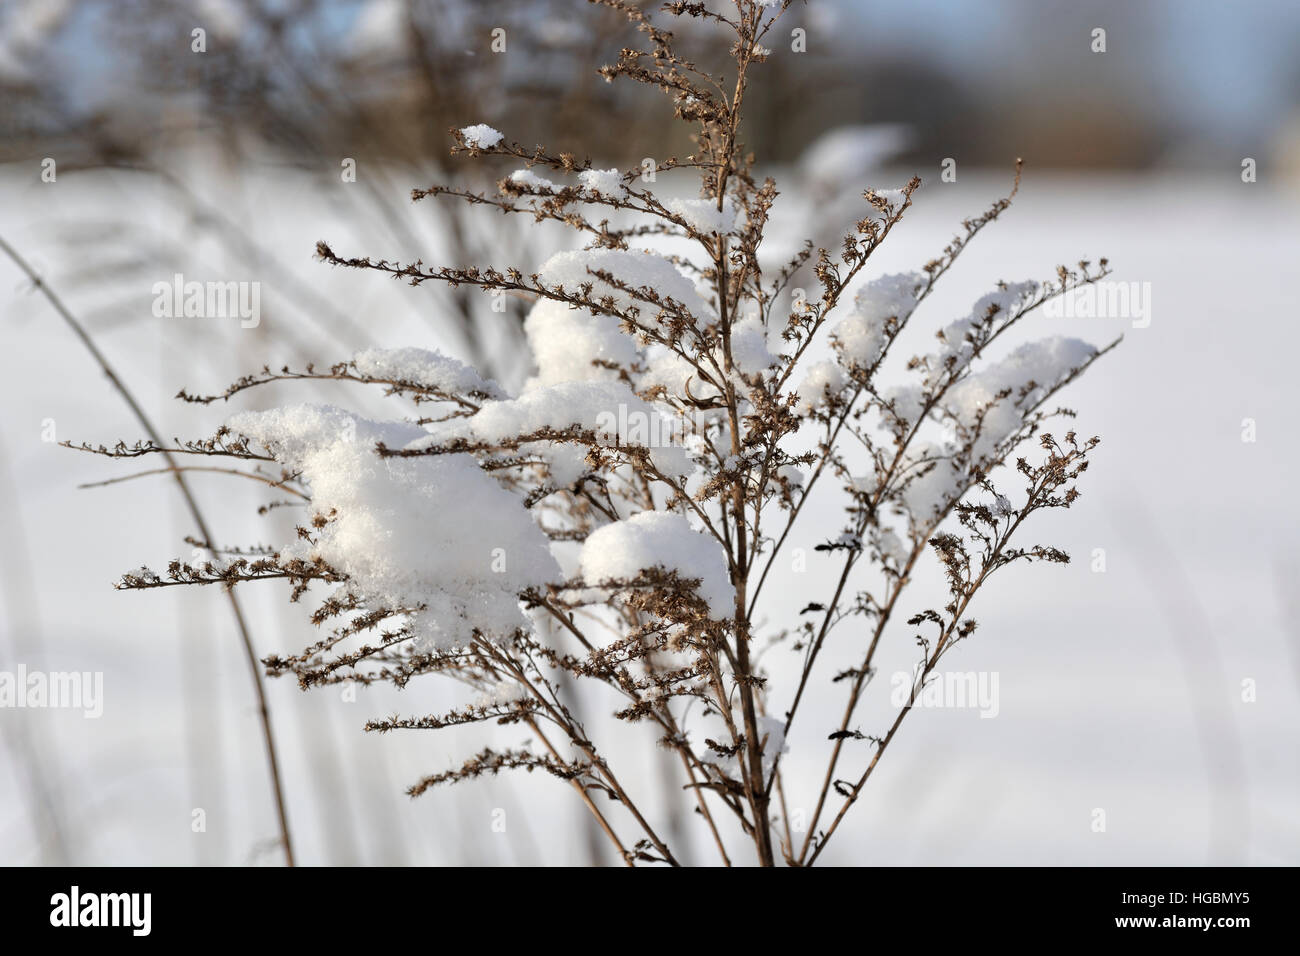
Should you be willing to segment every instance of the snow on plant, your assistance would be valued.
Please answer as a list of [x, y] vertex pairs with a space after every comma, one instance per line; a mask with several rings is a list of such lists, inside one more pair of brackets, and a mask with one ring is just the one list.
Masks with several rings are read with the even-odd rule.
[[[616, 718], [644, 726], [646, 745], [670, 748], [683, 767], [682, 800], [693, 807], [724, 863], [740, 860], [733, 842], [741, 832], [760, 864], [810, 865], [819, 858], [945, 654], [975, 629], [968, 606], [993, 572], [1015, 561], [1068, 561], [1056, 548], [1013, 544], [1031, 513], [1070, 506], [1095, 441], [1044, 432], [1052, 398], [1105, 351], [1069, 338], [1028, 343], [993, 361], [985, 354], [1043, 303], [1108, 274], [1086, 262], [1042, 282], [999, 283], [964, 316], [940, 328], [928, 354], [895, 357], [893, 345], [967, 244], [1007, 208], [1015, 192], [991, 205], [918, 272], [871, 277], [866, 263], [910, 208], [919, 179], [891, 192], [866, 190], [862, 214], [836, 253], [810, 246], [776, 269], [763, 260], [764, 228], [778, 189], [772, 179], [758, 181], [738, 138], [747, 87], [766, 54], [759, 45], [787, 4], [737, 0], [733, 15], [678, 1], [664, 10], [734, 32], [734, 76], [726, 84], [675, 53], [672, 36], [623, 0], [596, 0], [623, 13], [649, 41], [649, 50], [626, 49], [602, 74], [659, 88], [694, 131], [694, 154], [658, 163], [656, 181], [698, 176], [699, 199], [659, 199], [635, 171], [619, 173], [475, 125], [452, 131], [456, 152], [522, 162], [490, 195], [441, 186], [415, 191], [573, 227], [586, 244], [536, 267], [432, 267], [341, 256], [320, 242], [318, 256], [330, 263], [533, 299], [524, 331], [538, 371], [515, 395], [449, 356], [417, 349], [367, 350], [328, 369], [264, 369], [215, 396], [180, 395], [205, 404], [275, 380], [322, 379], [379, 385], [411, 409], [404, 420], [372, 421], [339, 407], [301, 406], [235, 414], [215, 436], [172, 449], [230, 460], [307, 508], [295, 541], [275, 551], [232, 551], [224, 561], [125, 574], [124, 588], [286, 579], [296, 601], [311, 592], [324, 637], [297, 655], [265, 659], [270, 674], [293, 674], [303, 686], [444, 676], [468, 686], [465, 702], [440, 713], [371, 721], [368, 730], [433, 729], [485, 722], [515, 727], [532, 744], [487, 751], [413, 785], [411, 792], [511, 768], [541, 770], [568, 782], [626, 862], [679, 862], [619, 770], [634, 762], [591, 738], [571, 707], [574, 684], [604, 684], [623, 700]], [[806, 607], [782, 628], [755, 614], [785, 564], [784, 547], [811, 500], [836, 484], [849, 502], [843, 525], [826, 529], [818, 549], [838, 563], [829, 582], [789, 581]], [[846, 698], [804, 837], [783, 809], [794, 786], [781, 767], [801, 705], [812, 689]], [[868, 737], [854, 720], [885, 635], [920, 646], [915, 685], [890, 727]], [[942, 564], [949, 594], [940, 607], [906, 611], [907, 584], [927, 551]], [[832, 637], [855, 648], [858, 666], [833, 675], [817, 665]], [[694, 252], [672, 256], [644, 249], [648, 236], [686, 241]], [[757, 640], [785, 643], [794, 653], [755, 664]], [[163, 450], [148, 442], [93, 450], [126, 458]], [[819, 295], [790, 297], [793, 278], [808, 267]], [[903, 382], [886, 388], [879, 373], [891, 359]], [[668, 424], [636, 432], [625, 424], [635, 416]], [[768, 687], [778, 667], [788, 692]]]

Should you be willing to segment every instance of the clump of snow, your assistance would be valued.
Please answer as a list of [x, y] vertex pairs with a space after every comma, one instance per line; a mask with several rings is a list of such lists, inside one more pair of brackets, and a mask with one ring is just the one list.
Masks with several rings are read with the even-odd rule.
[[463, 128], [460, 131], [469, 146], [482, 149], [489, 149], [500, 143], [503, 138], [503, 134], [495, 129], [484, 124], [478, 124]]
[[796, 390], [798, 397], [796, 412], [803, 415], [809, 414], [818, 406], [826, 402], [827, 398], [836, 394], [845, 386], [846, 380], [843, 369], [836, 363], [828, 360], [815, 363], [809, 366], [801, 383]]
[[596, 363], [612, 363], [622, 368], [630, 368], [638, 363], [640, 355], [636, 340], [621, 331], [619, 320], [611, 316], [593, 313], [586, 309], [575, 309], [562, 302], [543, 298], [535, 303], [525, 320], [525, 332], [538, 367], [537, 375], [527, 384], [529, 388], [566, 382], [619, 379], [619, 371]]
[[609, 295], [620, 312], [635, 306], [644, 315], [657, 307], [593, 275], [597, 271], [606, 272], [618, 282], [633, 290], [652, 289], [662, 299], [671, 298], [697, 317], [703, 319], [708, 311], [690, 279], [681, 273], [673, 263], [661, 256], [647, 251], [594, 249], [559, 252], [548, 259], [539, 270], [539, 279], [550, 286], [561, 285], [568, 291], [576, 293], [580, 284], [593, 283], [590, 299], [597, 300]]
[[681, 356], [663, 347], [656, 346], [647, 350], [646, 370], [638, 379], [638, 388], [644, 391], [660, 385], [671, 396], [684, 398], [688, 387], [696, 398], [703, 399], [717, 395], [717, 388], [699, 382], [695, 368]]
[[739, 209], [730, 197], [725, 197], [722, 210], [717, 209], [717, 201], [708, 199], [691, 199], [675, 198], [668, 201], [666, 207], [690, 225], [694, 230], [707, 236], [712, 233], [727, 234], [736, 231], [739, 218]]
[[880, 199], [885, 200], [886, 208], [882, 209], [872, 203], [867, 203], [866, 216], [868, 218], [884, 221], [895, 215], [906, 199], [906, 193], [901, 189], [873, 189], [869, 191]]
[[849, 477], [846, 485], [850, 491], [860, 494], [872, 494], [877, 490], [879, 483], [878, 476], [873, 466], [871, 472]]
[[876, 545], [882, 557], [896, 569], [901, 569], [906, 562], [909, 552], [895, 531], [889, 528], [879, 530], [876, 536]]
[[697, 594], [706, 603], [711, 617], [718, 620], [728, 619], [735, 614], [735, 592], [730, 580], [725, 556], [720, 545], [712, 538], [691, 528], [689, 521], [682, 515], [664, 512], [642, 512], [628, 519], [611, 523], [596, 530], [583, 543], [580, 559], [581, 574], [589, 585], [598, 585], [605, 581], [634, 579], [646, 570], [657, 569], [678, 574], [682, 579], [698, 579]]
[[507, 678], [499, 681], [478, 695], [474, 702], [473, 706], [481, 708], [488, 708], [508, 704], [526, 698], [528, 694], [527, 690], [517, 681], [511, 678]]
[[902, 498], [915, 528], [926, 529], [938, 518], [964, 489], [967, 483], [966, 472], [954, 464], [955, 445], [951, 443], [938, 444], [927, 442], [916, 445], [905, 457], [902, 473], [913, 477], [902, 493]]
[[595, 429], [600, 413], [622, 402], [638, 400], [623, 383], [574, 383], [570, 382], [533, 390], [515, 399], [485, 403], [477, 414], [467, 421], [476, 437], [488, 442], [499, 442], [520, 435], [550, 429], [560, 431], [572, 428]]
[[[769, 716], [757, 716], [755, 723], [760, 743], [763, 771], [765, 776], [773, 771], [778, 756], [789, 751], [785, 739], [785, 723], [781, 719]], [[730, 778], [737, 779], [741, 778], [740, 761], [743, 757], [747, 760], [746, 752], [742, 751], [714, 761], [721, 772]]]
[[1011, 317], [1020, 302], [1039, 288], [1034, 280], [1008, 284], [981, 297], [974, 305], [968, 315], [949, 324], [940, 333], [942, 346], [929, 362], [934, 374], [944, 367], [949, 359], [955, 357], [954, 371], [958, 371], [968, 363], [973, 354], [974, 348], [970, 340], [972, 331], [984, 324], [991, 310], [996, 322], [1002, 322]]
[[606, 170], [590, 169], [582, 171], [578, 175], [579, 184], [588, 192], [613, 198], [622, 198], [627, 191], [622, 181], [622, 177], [618, 169], [613, 168]]
[[541, 191], [555, 191], [557, 187], [553, 181], [537, 175], [529, 168], [522, 168], [512, 172], [509, 178], [512, 182]]
[[675, 476], [689, 475], [694, 469], [684, 448], [670, 440], [679, 431], [652, 405], [639, 397], [622, 381], [589, 381], [585, 382], [564, 382], [527, 391], [517, 398], [485, 402], [474, 415], [449, 423], [433, 434], [424, 433], [406, 447], [417, 449], [437, 445], [456, 438], [474, 439], [489, 444], [498, 444], [547, 431], [563, 433], [573, 429], [594, 433], [606, 446], [638, 446], [646, 448], [651, 462], [662, 473]]
[[[954, 385], [945, 397], [944, 405], [966, 429], [980, 428], [975, 450], [977, 457], [985, 456], [1012, 434], [1021, 423], [1024, 411], [1037, 404], [1068, 375], [1096, 354], [1096, 347], [1079, 339], [1054, 337], [1024, 344], [1005, 357], [971, 374]], [[1006, 389], [1011, 394], [996, 399]]]
[[469, 365], [436, 351], [410, 347], [393, 349], [374, 348], [361, 351], [354, 356], [353, 363], [362, 376], [381, 380], [407, 382], [443, 393], [463, 396], [472, 394], [498, 398], [505, 394], [496, 383], [483, 377]]
[[907, 425], [915, 425], [924, 408], [924, 392], [922, 388], [916, 385], [901, 385], [887, 389], [883, 394], [883, 398], [892, 405], [893, 415], [903, 423]]
[[546, 483], [555, 488], [567, 488], [572, 486], [584, 476], [592, 472], [586, 461], [586, 449], [580, 445], [545, 441], [520, 444], [518, 452], [520, 456], [539, 461], [544, 464], [546, 471]]
[[[1024, 420], [1024, 415], [1070, 374], [1097, 354], [1094, 346], [1077, 339], [1056, 337], [1022, 345], [1004, 358], [966, 376], [949, 389], [942, 403], [952, 422], [963, 430], [968, 440], [975, 428], [980, 428], [969, 454], [976, 466], [985, 467], [998, 447], [1015, 433]], [[903, 493], [904, 502], [918, 527], [936, 518], [969, 484], [969, 476], [956, 457], [960, 449], [956, 442], [949, 440], [940, 444], [928, 443], [917, 447], [907, 456], [908, 470], [919, 473], [927, 461], [939, 460], [934, 469], [912, 482]]]
[[732, 326], [730, 346], [732, 358], [736, 368], [746, 374], [756, 374], [764, 371], [778, 363], [779, 359], [768, 350], [766, 331], [760, 319], [754, 316], [741, 319]]
[[831, 331], [831, 340], [841, 361], [848, 368], [871, 369], [879, 359], [886, 344], [886, 322], [893, 317], [901, 323], [908, 318], [916, 305], [918, 292], [924, 285], [925, 277], [918, 273], [901, 273], [883, 276], [867, 284], [855, 296], [853, 308]]
[[791, 465], [784, 465], [777, 469], [777, 475], [793, 487], [801, 488], [804, 483], [804, 475], [798, 466]]
[[397, 448], [424, 434], [416, 425], [374, 422], [333, 407], [305, 405], [235, 415], [227, 423], [232, 430], [266, 445], [284, 466], [300, 472], [311, 490], [313, 512], [330, 517], [312, 545], [304, 541], [282, 551], [282, 560], [319, 557], [350, 578], [347, 587], [371, 607], [420, 608], [408, 616], [411, 628], [423, 645], [445, 647], [468, 642], [476, 630], [497, 637], [529, 625], [517, 598], [521, 591], [561, 579], [545, 536], [518, 499], [483, 471], [472, 456], [460, 454], [410, 458], [382, 458], [375, 451], [377, 441]]

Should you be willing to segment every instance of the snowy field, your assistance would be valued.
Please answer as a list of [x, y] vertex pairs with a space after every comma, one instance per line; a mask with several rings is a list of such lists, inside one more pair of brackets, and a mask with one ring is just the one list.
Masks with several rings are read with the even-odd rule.
[[[1020, 566], [1005, 571], [973, 606], [981, 629], [946, 659], [946, 667], [997, 676], [997, 711], [925, 709], [911, 716], [823, 861], [835, 864], [1300, 864], [1300, 655], [1295, 362], [1300, 346], [1292, 274], [1300, 249], [1300, 197], [1290, 186], [1243, 183], [1231, 167], [1219, 177], [1027, 174], [1014, 207], [978, 239], [912, 321], [926, 335], [961, 314], [997, 280], [1046, 279], [1057, 264], [1108, 256], [1118, 280], [1139, 284], [1149, 316], [1037, 318], [1034, 330], [1124, 343], [1065, 393], [1081, 434], [1103, 438], [1074, 509], [1040, 516], [1033, 537], [1071, 552], [1073, 564]], [[126, 408], [53, 311], [8, 261], [0, 261], [3, 406], [0, 440], [4, 660], [36, 669], [104, 672], [103, 713], [7, 710], [0, 784], [0, 853], [5, 863], [278, 863], [256, 711], [226, 604], [216, 592], [114, 593], [110, 583], [123, 571], [190, 553], [182, 538], [194, 531], [165, 477], [77, 490], [137, 468], [64, 449], [48, 439], [105, 442], [142, 437]], [[414, 250], [388, 225], [359, 228], [343, 188], [268, 165], [228, 173], [196, 163], [194, 205], [137, 173], [63, 175], [51, 186], [28, 169], [0, 169], [0, 235], [24, 253], [85, 324], [167, 437], [207, 435], [233, 408], [187, 406], [171, 399], [181, 386], [208, 393], [265, 364], [338, 361], [369, 345], [459, 348], [432, 311], [436, 293], [313, 261], [314, 242], [327, 238], [339, 253], [441, 262], [433, 209], [404, 202], [411, 180], [388, 173]], [[450, 699], [435, 679], [393, 689], [299, 691], [283, 679], [269, 684], [300, 863], [587, 863], [592, 851], [581, 810], [567, 786], [532, 774], [492, 778], [407, 799], [404, 787], [475, 752], [488, 731], [363, 735], [366, 718], [430, 712]], [[917, 268], [1008, 187], [1009, 173], [962, 171], [958, 183], [926, 185], [869, 270], [871, 276]], [[261, 324], [152, 317], [151, 286], [177, 272], [262, 282]], [[842, 702], [829, 692], [808, 704], [784, 762], [791, 809], [813, 799]], [[222, 542], [277, 541], [285, 521], [254, 514], [262, 495], [218, 475], [194, 480]], [[314, 637], [281, 587], [244, 586], [260, 654], [298, 650]], [[809, 569], [771, 603], [773, 617], [824, 597], [831, 560], [811, 550], [838, 515], [831, 495], [790, 543], [809, 549]], [[890, 675], [910, 668], [914, 653], [906, 627], [888, 634], [878, 682], [857, 722], [869, 734], [885, 729]], [[852, 205], [786, 193], [768, 233], [794, 249], [805, 209], [853, 211]], [[657, 762], [624, 769], [652, 804], [677, 781]], [[238, 410], [332, 393], [288, 385], [238, 396]], [[777, 649], [766, 659], [777, 702], [788, 701], [796, 657]], [[55, 801], [63, 851], [32, 826], [34, 793]], [[696, 860], [708, 861], [707, 831], [694, 816], [663, 825], [692, 843]], [[332, 383], [355, 408], [382, 407], [358, 387]], [[249, 238], [234, 257], [213, 211]], [[845, 629], [827, 673], [856, 647]], [[31, 746], [44, 782], [34, 787], [22, 746]], [[593, 722], [614, 707], [601, 696], [587, 701]], [[870, 185], [899, 186], [911, 170], [893, 170]], [[207, 831], [193, 832], [194, 810], [203, 809]]]

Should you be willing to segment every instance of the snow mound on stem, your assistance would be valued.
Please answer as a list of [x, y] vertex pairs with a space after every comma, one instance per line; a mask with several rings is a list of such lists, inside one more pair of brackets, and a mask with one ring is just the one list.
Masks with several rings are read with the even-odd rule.
[[664, 512], [642, 512], [628, 519], [611, 523], [593, 532], [583, 544], [580, 557], [580, 571], [588, 585], [599, 585], [602, 581], [634, 579], [644, 571], [655, 569], [677, 573], [682, 579], [698, 579], [697, 594], [707, 605], [710, 616], [717, 620], [725, 620], [735, 615], [735, 590], [730, 580], [725, 555], [717, 541], [705, 534], [695, 531], [683, 515]]
[[504, 135], [497, 130], [485, 124], [477, 124], [460, 129], [467, 145], [477, 148], [490, 149], [502, 141]]
[[500, 398], [505, 394], [496, 383], [483, 377], [471, 366], [438, 352], [419, 348], [406, 347], [394, 349], [371, 348], [357, 353], [352, 361], [360, 374], [370, 378], [408, 382], [445, 394], [462, 396], [477, 395]]
[[690, 474], [695, 467], [675, 437], [683, 432], [684, 425], [661, 413], [656, 407], [640, 398], [623, 381], [567, 382], [531, 390], [514, 399], [485, 402], [474, 415], [451, 422], [431, 434], [423, 433], [406, 447], [414, 451], [460, 439], [495, 445], [553, 437], [544, 433], [589, 432], [605, 447], [645, 447], [650, 461], [660, 473], [679, 477]]
[[236, 415], [227, 422], [231, 429], [265, 445], [284, 466], [301, 473], [312, 492], [312, 511], [329, 519], [316, 533], [316, 542], [301, 541], [281, 551], [282, 560], [320, 558], [350, 579], [342, 588], [357, 594], [369, 608], [409, 609], [409, 625], [422, 646], [447, 647], [468, 643], [476, 631], [495, 638], [530, 625], [519, 604], [520, 591], [561, 579], [546, 538], [517, 497], [500, 486], [467, 454], [407, 458], [381, 457], [374, 446], [379, 442], [398, 448], [426, 433], [419, 426], [374, 422], [334, 407], [304, 405]]
[[852, 310], [831, 330], [831, 341], [842, 364], [848, 368], [871, 369], [880, 358], [887, 342], [886, 322], [893, 317], [901, 323], [907, 320], [917, 303], [917, 291], [926, 281], [923, 275], [916, 273], [901, 273], [883, 276], [869, 283], [856, 294]]
[[[709, 312], [690, 279], [678, 270], [673, 263], [657, 254], [646, 251], [596, 249], [566, 251], [555, 254], [542, 265], [538, 273], [540, 280], [549, 286], [563, 286], [568, 293], [577, 294], [580, 286], [590, 283], [593, 287], [589, 299], [597, 301], [610, 296], [615, 310], [623, 311], [636, 307], [644, 319], [654, 315], [661, 307], [635, 294], [644, 289], [653, 290], [661, 300], [671, 298], [702, 322], [706, 320]], [[612, 284], [596, 276], [595, 272], [605, 272], [618, 284]]]
[[620, 330], [620, 321], [612, 316], [598, 314], [549, 299], [540, 299], [531, 309], [525, 322], [525, 332], [538, 367], [537, 375], [528, 382], [528, 389], [569, 382], [619, 379], [619, 368], [630, 369], [639, 362], [640, 352], [634, 339]]

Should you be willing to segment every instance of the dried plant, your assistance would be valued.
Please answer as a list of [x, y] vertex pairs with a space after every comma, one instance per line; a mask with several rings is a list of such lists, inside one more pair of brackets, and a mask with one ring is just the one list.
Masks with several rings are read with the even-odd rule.
[[[489, 750], [413, 784], [410, 793], [510, 769], [538, 770], [568, 782], [626, 862], [679, 862], [610, 753], [573, 713], [575, 687], [603, 684], [622, 700], [617, 719], [636, 724], [681, 762], [684, 790], [725, 863], [748, 860], [733, 845], [741, 832], [761, 865], [816, 863], [947, 652], [975, 630], [969, 605], [994, 572], [1015, 561], [1068, 561], [1059, 549], [1019, 543], [1021, 525], [1037, 511], [1070, 506], [1096, 440], [1046, 432], [1053, 397], [1106, 351], [1066, 338], [1028, 342], [995, 359], [993, 346], [1045, 302], [1108, 274], [1106, 262], [1059, 269], [1047, 282], [1002, 283], [939, 333], [932, 352], [887, 364], [896, 341], [970, 240], [1008, 208], [1016, 189], [974, 219], [920, 272], [875, 277], [849, 296], [872, 254], [910, 209], [919, 179], [893, 191], [866, 190], [862, 214], [837, 252], [808, 247], [778, 269], [762, 261], [764, 232], [777, 184], [756, 178], [739, 136], [750, 75], [769, 55], [761, 45], [789, 3], [738, 0], [727, 15], [690, 1], [666, 4], [666, 14], [702, 20], [735, 35], [727, 78], [679, 57], [671, 34], [623, 0], [592, 0], [622, 13], [646, 38], [648, 49], [624, 49], [602, 75], [659, 88], [694, 131], [695, 152], [629, 172], [597, 169], [575, 154], [522, 145], [483, 125], [454, 130], [454, 153], [521, 162], [490, 194], [439, 186], [414, 192], [573, 227], [586, 246], [553, 256], [539, 269], [431, 266], [343, 256], [319, 243], [325, 262], [533, 301], [525, 329], [538, 372], [517, 395], [435, 351], [369, 349], [329, 368], [265, 368], [216, 395], [180, 394], [188, 402], [211, 403], [276, 380], [316, 379], [377, 385], [413, 409], [405, 420], [371, 421], [337, 407], [304, 406], [235, 414], [212, 438], [164, 447], [153, 441], [85, 449], [110, 456], [195, 455], [211, 468], [262, 482], [305, 512], [293, 544], [126, 574], [119, 586], [134, 589], [285, 579], [295, 601], [314, 595], [312, 619], [326, 634], [299, 654], [264, 659], [270, 675], [293, 674], [303, 687], [449, 677], [472, 691], [442, 713], [370, 721], [375, 732], [488, 723], [518, 728], [518, 745]], [[786, 543], [819, 486], [838, 485], [847, 503], [844, 519], [816, 547], [839, 564], [828, 587], [793, 576], [803, 609], [781, 629], [756, 615], [789, 560]], [[791, 822], [781, 755], [811, 688], [845, 697], [805, 836]], [[890, 726], [870, 736], [855, 725], [886, 632], [921, 649], [914, 686]], [[949, 593], [932, 609], [902, 600], [925, 554], [937, 556]], [[818, 665], [832, 639], [852, 646], [859, 663], [835, 674]], [[699, 199], [659, 198], [652, 183], [698, 176]], [[793, 653], [755, 663], [758, 640], [784, 645]], [[817, 294], [799, 295], [792, 283], [810, 267]], [[776, 667], [793, 694], [777, 696], [768, 685]], [[673, 242], [681, 252], [646, 252], [641, 242]]]

